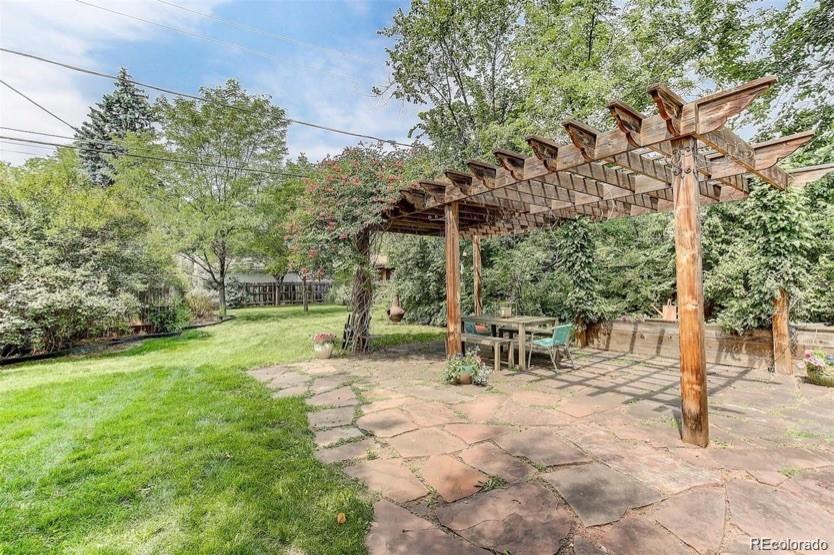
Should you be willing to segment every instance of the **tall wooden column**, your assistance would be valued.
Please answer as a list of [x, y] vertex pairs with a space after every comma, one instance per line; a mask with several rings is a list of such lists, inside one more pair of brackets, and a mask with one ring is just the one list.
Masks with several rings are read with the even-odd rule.
[[792, 362], [792, 356], [790, 342], [789, 319], [789, 306], [790, 298], [788, 293], [785, 289], [780, 289], [779, 295], [775, 301], [772, 322], [774, 368], [777, 373], [789, 375], [793, 373]]
[[449, 358], [462, 353], [460, 294], [460, 247], [459, 224], [459, 209], [458, 202], [453, 202], [445, 205], [445, 252], [446, 272], [447, 328], [446, 353]]
[[704, 337], [704, 316], [702, 270], [701, 233], [699, 218], [699, 197], [698, 172], [696, 166], [697, 140], [688, 137], [672, 141], [674, 174], [673, 182], [675, 229], [675, 255], [679, 320], [681, 408], [683, 422], [682, 431], [682, 441], [704, 447], [709, 444], [708, 405]]
[[481, 315], [483, 310], [482, 293], [481, 266], [481, 245], [480, 236], [473, 236], [472, 240], [473, 254], [473, 283], [474, 313], [476, 315]]

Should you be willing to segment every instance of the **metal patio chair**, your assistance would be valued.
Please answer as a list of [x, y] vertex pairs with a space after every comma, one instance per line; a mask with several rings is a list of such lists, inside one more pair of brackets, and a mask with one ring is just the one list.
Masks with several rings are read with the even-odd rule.
[[573, 361], [569, 346], [573, 336], [574, 324], [562, 324], [554, 327], [550, 337], [544, 337], [540, 339], [535, 339], [536, 330], [530, 330], [530, 352], [528, 358], [528, 367], [529, 369], [533, 351], [536, 347], [547, 351], [550, 357], [555, 370], [558, 371], [558, 363], [563, 352], [573, 365]]

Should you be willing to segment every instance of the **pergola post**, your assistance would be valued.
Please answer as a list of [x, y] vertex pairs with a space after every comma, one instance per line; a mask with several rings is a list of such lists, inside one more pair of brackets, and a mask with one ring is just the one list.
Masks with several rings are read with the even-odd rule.
[[696, 166], [697, 142], [693, 136], [672, 140], [673, 189], [675, 224], [675, 255], [679, 320], [681, 408], [683, 424], [682, 429], [682, 438], [684, 442], [706, 447], [709, 442], [708, 409], [704, 337], [704, 317], [701, 242], [701, 232], [699, 218], [699, 174]]
[[790, 342], [789, 319], [789, 308], [790, 298], [788, 292], [784, 289], [780, 289], [779, 294], [774, 303], [774, 313], [772, 319], [773, 353], [774, 361], [774, 368], [777, 373], [789, 375], [793, 374], [791, 349]]
[[459, 202], [452, 202], [445, 205], [445, 246], [446, 280], [447, 328], [446, 353], [448, 358], [462, 353], [460, 296], [460, 244], [459, 221]]
[[481, 245], [480, 236], [476, 235], [472, 237], [473, 259], [473, 288], [474, 310], [474, 314], [480, 316], [483, 310], [482, 291], [481, 268]]

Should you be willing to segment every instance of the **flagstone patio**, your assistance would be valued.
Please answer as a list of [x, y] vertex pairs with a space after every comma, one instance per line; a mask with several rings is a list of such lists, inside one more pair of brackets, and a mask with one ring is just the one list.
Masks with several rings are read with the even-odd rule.
[[703, 449], [680, 442], [678, 361], [591, 350], [577, 352], [575, 366], [556, 373], [543, 362], [523, 373], [506, 371], [491, 375], [489, 387], [443, 385], [440, 380], [444, 357], [442, 347], [407, 345], [371, 355], [257, 369], [251, 373], [274, 390], [275, 397], [304, 394], [315, 409], [308, 415], [321, 461], [342, 465], [346, 474], [363, 481], [376, 496], [375, 519], [366, 540], [371, 555], [397, 553], [453, 554], [486, 553], [537, 554], [652, 553], [751, 553], [750, 538], [825, 540], [834, 553], [834, 390], [811, 385], [797, 378], [726, 366], [709, 366], [711, 447]]

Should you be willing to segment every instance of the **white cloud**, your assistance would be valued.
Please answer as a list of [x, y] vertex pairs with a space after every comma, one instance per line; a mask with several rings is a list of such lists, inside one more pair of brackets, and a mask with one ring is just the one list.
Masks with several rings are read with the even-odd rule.
[[[0, 5], [0, 34], [4, 47], [34, 54], [87, 68], [113, 72], [115, 67], [101, 65], [95, 55], [96, 51], [116, 41], [152, 41], [164, 32], [143, 23], [67, 0], [1, 0]], [[88, 109], [110, 85], [105, 81], [40, 62], [0, 52], [0, 74], [4, 80], [75, 126], [79, 126], [86, 116]], [[0, 86], [0, 125], [59, 134], [73, 134], [70, 129], [5, 87]], [[200, 17], [157, 2], [119, 2], [95, 0], [97, 4], [147, 19], [166, 22], [175, 26], [193, 28], [199, 23]], [[0, 143], [0, 160], [17, 163], [24, 161], [28, 156], [2, 150], [41, 151], [35, 148]], [[179, 0], [183, 4], [204, 11], [210, 11], [219, 1]], [[26, 135], [0, 130], [1, 135]]]
[[[279, 63], [257, 64], [270, 70], [248, 72], [242, 67], [239, 75], [219, 75], [207, 68], [200, 84], [195, 82], [188, 92], [193, 92], [202, 84], [214, 86], [231, 77], [239, 78], [251, 92], [272, 94], [274, 101], [283, 106], [291, 117], [324, 125], [409, 143], [407, 132], [417, 121], [416, 113], [420, 108], [391, 99], [383, 100], [371, 95], [372, 86], [386, 84], [389, 73], [385, 64], [387, 39], [372, 35], [357, 38], [342, 52], [326, 49], [294, 48], [285, 65]], [[143, 42], [167, 40], [191, 40], [165, 30], [68, 0], [0, 0], [0, 42], [6, 47], [109, 73], [118, 67], [112, 62], [103, 63], [98, 53], [120, 42]], [[74, 125], [79, 126], [84, 120], [90, 105], [113, 86], [107, 81], [39, 62], [0, 52], [0, 73], [2, 78]], [[73, 134], [70, 129], [4, 87], [0, 86], [0, 125], [60, 134]], [[204, 18], [152, 0], [124, 2], [89, 0], [94, 3], [143, 18], [210, 35], [205, 29], [208, 24]], [[290, 156], [304, 152], [311, 160], [319, 160], [361, 139], [293, 124], [288, 133]], [[7, 150], [45, 152], [35, 147], [0, 143], [0, 159], [14, 163], [22, 162], [27, 157]], [[199, 11], [208, 13], [222, 0], [177, 0]], [[367, 8], [367, 3], [360, 0], [350, 6], [359, 12]], [[147, 77], [148, 81], [165, 86], [165, 81]], [[0, 130], [0, 135], [19, 134]], [[202, 60], [206, 68], [214, 66]]]

